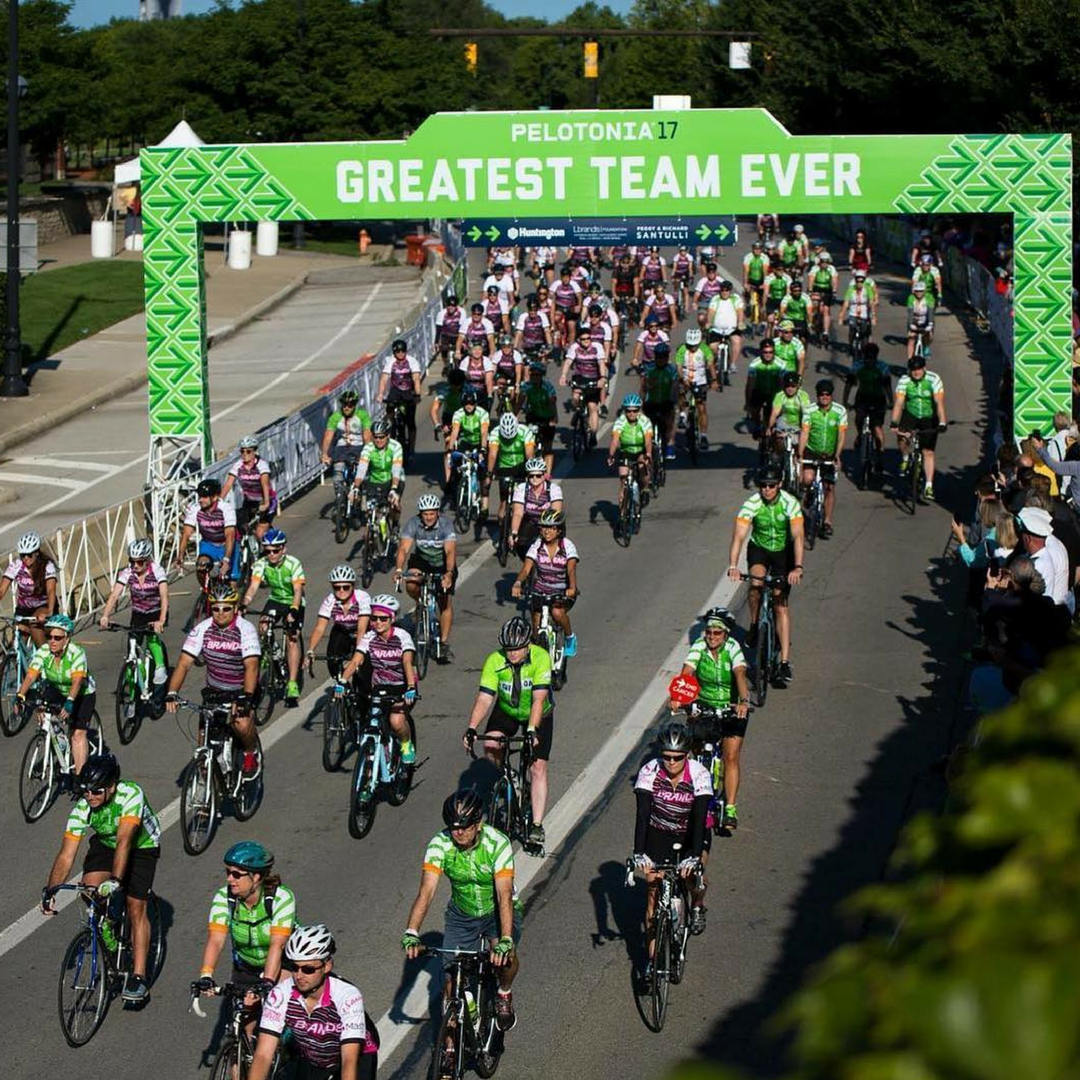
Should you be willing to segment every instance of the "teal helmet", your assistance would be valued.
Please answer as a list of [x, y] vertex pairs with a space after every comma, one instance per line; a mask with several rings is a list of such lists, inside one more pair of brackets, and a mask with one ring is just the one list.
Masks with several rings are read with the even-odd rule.
[[75, 630], [75, 625], [73, 620], [67, 616], [62, 614], [54, 614], [45, 621], [44, 626], [45, 629], [60, 629], [69, 635], [73, 634]]
[[261, 844], [255, 841], [246, 840], [235, 843], [226, 850], [223, 861], [226, 866], [234, 866], [252, 872], [264, 874], [272, 868], [274, 861], [274, 855]]

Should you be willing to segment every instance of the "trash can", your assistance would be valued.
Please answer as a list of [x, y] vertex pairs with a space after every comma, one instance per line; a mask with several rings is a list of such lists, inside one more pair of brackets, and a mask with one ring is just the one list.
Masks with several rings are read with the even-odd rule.
[[406, 235], [407, 257], [407, 264], [422, 267], [425, 262], [425, 258], [424, 243], [427, 238], [425, 234]]
[[261, 221], [257, 223], [256, 244], [256, 254], [263, 257], [277, 256], [279, 241], [279, 230], [277, 221]]
[[114, 254], [114, 226], [111, 219], [95, 220], [91, 222], [91, 252], [92, 258], [111, 258]]
[[228, 266], [233, 270], [244, 270], [250, 268], [252, 249], [252, 240], [251, 233], [245, 230], [236, 230], [229, 233]]

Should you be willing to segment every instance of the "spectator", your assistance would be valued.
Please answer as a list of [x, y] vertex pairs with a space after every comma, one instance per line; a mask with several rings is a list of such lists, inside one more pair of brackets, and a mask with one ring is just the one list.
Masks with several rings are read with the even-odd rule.
[[1075, 605], [1069, 577], [1069, 563], [1067, 551], [1061, 541], [1052, 535], [1052, 515], [1042, 507], [1024, 507], [1017, 516], [1021, 534], [1021, 544], [1025, 553], [1029, 555], [1042, 576], [1046, 586], [1046, 593], [1055, 603], [1066, 606], [1071, 614]]
[[1039, 462], [1046, 468], [1062, 478], [1059, 490], [1069, 493], [1070, 503], [1075, 509], [1077, 505], [1075, 496], [1080, 494], [1080, 484], [1072, 485], [1072, 479], [1080, 475], [1080, 454], [1076, 443], [1071, 444], [1065, 451], [1065, 457], [1058, 459], [1054, 457], [1053, 448], [1056, 437], [1047, 444], [1038, 433], [1034, 433], [1031, 439]]
[[1068, 579], [1070, 590], [1076, 585], [1077, 568], [1080, 564], [1080, 525], [1073, 511], [1060, 499], [1053, 499], [1046, 489], [1046, 479], [1041, 476], [1035, 476], [1027, 500], [1027, 506], [1043, 509], [1050, 513], [1052, 521], [1052, 535], [1062, 543], [1066, 550], [1068, 558]]
[[1004, 506], [999, 512], [994, 527], [995, 539], [997, 546], [992, 553], [994, 557], [1006, 564], [1017, 555], [1020, 544], [1015, 515]]
[[954, 519], [951, 523], [952, 532], [957, 541], [959, 558], [969, 570], [969, 577], [967, 601], [969, 606], [978, 609], [985, 581], [985, 572], [991, 553], [996, 548], [995, 531], [996, 521], [1001, 509], [994, 475], [988, 474], [981, 478], [976, 487], [977, 505], [971, 522], [966, 528]]
[[[1021, 442], [1022, 457], [1018, 460], [1022, 467], [1029, 467], [1033, 469], [1034, 473], [1044, 475], [1050, 482], [1050, 494], [1056, 497], [1059, 493], [1059, 487], [1053, 469], [1043, 462], [1038, 455], [1038, 450], [1042, 441], [1041, 436], [1037, 439], [1030, 437]], [[1030, 475], [1025, 486], [1030, 487], [1031, 483]]]

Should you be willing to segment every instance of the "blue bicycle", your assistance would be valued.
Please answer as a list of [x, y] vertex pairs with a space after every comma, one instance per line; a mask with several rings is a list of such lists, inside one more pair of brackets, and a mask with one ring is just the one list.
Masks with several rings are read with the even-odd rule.
[[35, 646], [30, 634], [20, 630], [20, 625], [39, 622], [34, 616], [17, 616], [13, 618], [0, 619], [0, 623], [5, 629], [5, 638], [0, 644], [0, 730], [5, 736], [12, 737], [20, 732], [29, 718], [29, 711], [14, 708], [17, 692], [25, 677]]

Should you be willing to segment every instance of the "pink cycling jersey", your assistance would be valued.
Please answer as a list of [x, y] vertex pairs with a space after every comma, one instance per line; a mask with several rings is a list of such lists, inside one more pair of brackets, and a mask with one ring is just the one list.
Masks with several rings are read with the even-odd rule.
[[160, 584], [167, 580], [166, 572], [158, 563], [151, 561], [146, 566], [142, 577], [130, 566], [121, 570], [117, 576], [117, 583], [129, 589], [132, 611], [142, 615], [146, 615], [159, 612], [161, 607]]
[[[39, 608], [49, 603], [43, 588], [39, 594], [32, 571], [19, 559], [12, 559], [2, 576], [15, 583], [15, 603], [20, 608]], [[44, 580], [57, 578], [57, 569], [50, 560], [45, 566]]]
[[567, 565], [570, 559], [579, 559], [576, 547], [572, 541], [564, 537], [559, 540], [553, 555], [541, 538], [537, 539], [528, 550], [526, 557], [534, 562], [536, 569], [534, 589], [537, 594], [548, 596], [564, 593], [569, 585]]

